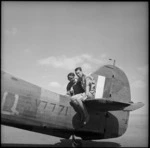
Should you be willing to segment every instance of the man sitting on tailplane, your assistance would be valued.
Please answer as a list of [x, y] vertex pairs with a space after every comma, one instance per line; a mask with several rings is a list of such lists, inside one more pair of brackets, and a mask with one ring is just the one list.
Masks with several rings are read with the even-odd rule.
[[77, 94], [73, 96], [72, 95], [71, 102], [72, 103], [70, 103], [73, 107], [76, 112], [80, 115], [80, 119], [81, 123], [79, 127], [79, 128], [84, 126], [85, 125], [86, 125], [89, 120], [89, 115], [85, 106], [83, 102], [84, 100], [89, 99], [94, 99], [95, 93], [95, 83], [92, 77], [90, 76], [85, 76], [87, 75], [83, 74], [82, 69], [81, 67], [77, 67], [75, 70], [75, 72], [78, 77], [78, 83], [80, 82], [81, 85], [83, 90], [84, 90], [84, 93]]

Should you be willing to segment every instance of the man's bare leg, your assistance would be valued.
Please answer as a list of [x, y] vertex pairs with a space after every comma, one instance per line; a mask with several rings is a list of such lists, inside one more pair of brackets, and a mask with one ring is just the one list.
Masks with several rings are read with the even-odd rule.
[[73, 96], [71, 102], [72, 105], [75, 111], [80, 114], [81, 118], [81, 122], [83, 123], [84, 126], [89, 120], [89, 115], [85, 106], [82, 101], [83, 99], [84, 101], [84, 97], [86, 97], [80, 94]]

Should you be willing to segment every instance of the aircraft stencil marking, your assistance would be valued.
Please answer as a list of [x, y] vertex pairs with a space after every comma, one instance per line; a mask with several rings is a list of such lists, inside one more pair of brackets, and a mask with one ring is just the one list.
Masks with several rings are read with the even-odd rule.
[[48, 102], [45, 102], [46, 105], [45, 105], [44, 109], [46, 109]]
[[6, 99], [6, 98], [8, 94], [8, 92], [4, 92], [1, 106], [2, 113], [7, 115], [11, 115], [11, 112], [5, 111], [3, 109]]
[[[12, 94], [8, 92], [4, 92], [1, 106], [2, 112], [3, 114], [12, 115], [19, 115], [19, 112], [16, 110], [19, 98], [19, 95], [17, 94]], [[49, 102], [39, 100], [39, 101], [38, 103], [38, 99], [36, 99], [36, 106], [39, 112], [42, 112], [46, 110], [47, 108], [48, 110], [48, 104], [53, 105], [51, 113], [52, 112], [54, 112], [56, 108], [57, 105], [53, 103], [47, 103]], [[8, 111], [4, 111], [4, 105], [5, 105], [8, 94], [10, 94], [14, 97], [14, 101], [12, 106], [9, 106], [9, 107], [11, 111], [12, 112]], [[58, 114], [62, 114], [62, 113], [65, 109], [64, 115], [67, 116], [69, 110], [67, 109], [70, 109], [66, 106], [62, 105], [58, 105], [58, 109], [59, 107], [60, 109], [58, 113]], [[31, 103], [27, 102], [25, 103], [30, 105], [25, 107], [27, 108], [23, 109], [28, 111], [32, 108], [28, 107], [31, 106]]]
[[6, 101], [8, 94], [10, 95], [12, 94], [8, 92], [4, 92], [1, 106], [2, 107], [1, 110], [2, 108], [2, 113], [9, 115], [10, 115], [14, 114], [12, 115], [17, 114], [18, 116], [19, 113], [16, 109], [19, 97], [19, 95], [17, 94], [14, 95], [13, 93], [12, 96], [13, 96], [15, 100], [14, 99], [13, 106], [9, 109], [13, 112], [5, 111], [4, 112], [4, 108], [3, 108], [6, 102]]
[[57, 113], [60, 114], [62, 112], [65, 106], [61, 105], [58, 106], [61, 107], [60, 111]]
[[45, 109], [47, 105], [48, 102], [44, 101], [40, 101], [38, 108], [39, 109]]
[[52, 113], [54, 111], [56, 104], [52, 103], [49, 104], [54, 105], [53, 110], [52, 108]]
[[17, 114], [18, 116], [19, 113], [16, 109], [19, 97], [19, 95], [17, 94], [15, 94], [15, 100], [13, 105], [11, 109], [11, 110], [13, 114]]
[[2, 100], [1, 108], [3, 111], [3, 107], [5, 102], [6, 97], [8, 94], [8, 92], [4, 92]]
[[36, 99], [36, 105], [37, 109], [40, 104], [41, 100]]
[[44, 110], [46, 107], [48, 102], [44, 101], [40, 101], [38, 108], [39, 113], [40, 112], [44, 111]]
[[[54, 103], [50, 103], [46, 101], [36, 99], [36, 105], [38, 109], [39, 112], [43, 112], [43, 111], [47, 110], [47, 111], [52, 107], [51, 113], [52, 111], [53, 113], [56, 109], [60, 108], [60, 111], [59, 109], [58, 114], [61, 114], [65, 109], [66, 107], [66, 110], [64, 114], [65, 114], [66, 117], [68, 111], [68, 107], [63, 105], [57, 105]], [[50, 106], [51, 104], [52, 106]]]
[[104, 87], [105, 81], [105, 77], [104, 76], [100, 76], [99, 74], [96, 88], [96, 91], [95, 98], [102, 98], [103, 97]]
[[66, 109], [65, 116], [67, 116], [68, 108], [67, 106]]

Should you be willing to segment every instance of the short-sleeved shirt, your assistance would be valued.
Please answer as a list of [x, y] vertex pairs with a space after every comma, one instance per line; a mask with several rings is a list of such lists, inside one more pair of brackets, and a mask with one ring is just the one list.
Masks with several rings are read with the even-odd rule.
[[89, 85], [89, 92], [93, 94], [94, 96], [95, 90], [95, 82], [92, 77], [93, 76], [89, 76], [83, 75], [81, 79], [80, 78], [82, 88], [86, 91], [86, 86]]
[[68, 90], [66, 91], [70, 91], [72, 87], [73, 91], [73, 95], [72, 93], [71, 96], [74, 95], [79, 94], [85, 92], [81, 85], [81, 81], [76, 80], [78, 81], [76, 82], [75, 83], [71, 81], [72, 82], [69, 82], [66, 89]]

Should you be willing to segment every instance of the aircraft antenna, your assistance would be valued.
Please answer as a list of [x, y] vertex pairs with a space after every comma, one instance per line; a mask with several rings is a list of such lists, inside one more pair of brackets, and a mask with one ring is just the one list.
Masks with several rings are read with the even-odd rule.
[[115, 66], [116, 60], [114, 60], [113, 65], [114, 66]]
[[111, 61], [113, 60], [113, 67], [114, 65], [115, 67], [116, 60], [114, 59], [115, 60], [111, 59], [108, 59]]

